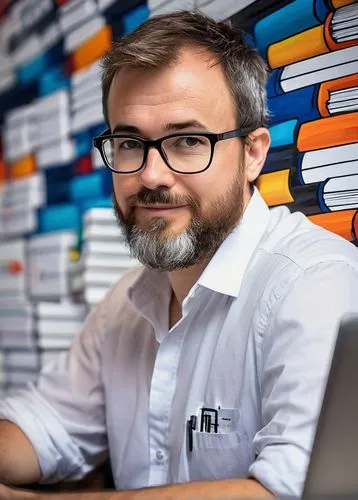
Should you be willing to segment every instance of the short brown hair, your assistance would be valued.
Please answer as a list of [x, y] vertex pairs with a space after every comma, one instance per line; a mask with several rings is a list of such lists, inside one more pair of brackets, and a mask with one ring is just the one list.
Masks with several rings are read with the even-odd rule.
[[221, 65], [229, 87], [236, 103], [238, 127], [251, 131], [267, 124], [266, 86], [267, 71], [265, 63], [256, 50], [248, 45], [244, 39], [244, 33], [240, 30], [235, 30], [225, 22], [217, 22], [197, 11], [182, 11], [173, 13], [155, 16], [145, 22], [132, 32], [114, 43], [102, 60], [102, 72], [103, 110], [105, 118], [108, 124], [108, 113], [107, 104], [110, 87], [115, 74], [122, 68], [139, 69], [165, 68], [176, 61], [179, 51], [186, 46], [196, 46], [206, 49], [215, 56]]

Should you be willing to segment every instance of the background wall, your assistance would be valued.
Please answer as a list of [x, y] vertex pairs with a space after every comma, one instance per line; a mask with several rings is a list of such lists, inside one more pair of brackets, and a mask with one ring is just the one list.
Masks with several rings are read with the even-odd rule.
[[98, 302], [127, 268], [137, 263], [129, 257], [111, 212], [111, 176], [92, 147], [92, 138], [105, 128], [102, 115], [98, 60], [109, 47], [111, 40], [129, 32], [151, 15], [182, 9], [198, 8], [217, 19], [231, 19], [233, 25], [245, 29], [248, 42], [256, 46], [270, 68], [268, 87], [272, 146], [259, 181], [259, 188], [269, 205], [287, 204], [291, 210], [302, 210], [315, 222], [358, 244], [358, 138], [357, 123], [358, 95], [358, 5], [351, 0], [151, 0], [147, 3], [142, 0], [19, 0], [1, 2], [0, 37], [0, 116], [2, 144], [0, 166], [0, 387], [4, 391], [18, 388], [35, 379], [40, 368], [58, 355], [64, 355], [90, 308]]

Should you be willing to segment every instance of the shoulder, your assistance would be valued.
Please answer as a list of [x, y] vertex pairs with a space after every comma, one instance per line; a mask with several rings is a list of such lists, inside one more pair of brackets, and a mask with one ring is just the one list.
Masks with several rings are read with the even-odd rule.
[[297, 212], [292, 214], [281, 208], [271, 210], [271, 224], [268, 230], [267, 237], [263, 243], [262, 248], [272, 259], [285, 261], [293, 266], [299, 268], [302, 272], [320, 264], [339, 262], [344, 263], [358, 269], [358, 253], [356, 247], [351, 243], [341, 237], [314, 224], [301, 212]]

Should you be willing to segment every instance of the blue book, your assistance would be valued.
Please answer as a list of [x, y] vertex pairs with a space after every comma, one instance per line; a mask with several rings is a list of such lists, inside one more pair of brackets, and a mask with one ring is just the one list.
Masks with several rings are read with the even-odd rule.
[[83, 200], [83, 199], [103, 197], [111, 194], [113, 188], [112, 181], [112, 177], [109, 169], [103, 168], [93, 173], [74, 177], [70, 183], [70, 196], [72, 201], [79, 202]]
[[296, 0], [291, 3], [277, 10], [271, 14], [257, 22], [254, 29], [254, 37], [256, 46], [262, 56], [266, 58], [267, 47], [271, 44], [318, 25], [322, 23], [325, 19], [330, 10], [328, 2], [324, 0]]
[[80, 205], [80, 209], [82, 214], [88, 210], [88, 209], [95, 208], [111, 208], [113, 207], [112, 198], [111, 196], [107, 196], [105, 197], [101, 197], [90, 199], [85, 199], [81, 201]]
[[70, 84], [70, 80], [65, 74], [65, 69], [63, 65], [59, 64], [51, 67], [45, 70], [39, 79], [39, 92], [40, 96], [44, 96], [54, 92], [61, 89], [69, 88]]
[[314, 85], [305, 87], [274, 97], [268, 98], [268, 106], [270, 113], [269, 123], [270, 125], [288, 120], [297, 119], [300, 121], [308, 121], [320, 118], [320, 114], [317, 105], [317, 101], [319, 89], [319, 85]]
[[92, 135], [89, 130], [85, 130], [75, 135], [74, 136], [76, 152], [76, 158], [79, 158], [91, 152], [92, 148]]
[[141, 5], [135, 9], [130, 11], [123, 16], [123, 25], [124, 35], [132, 31], [144, 22], [145, 20], [149, 18], [149, 10], [147, 5]]
[[288, 169], [296, 164], [296, 159], [297, 153], [295, 145], [291, 145], [278, 148], [270, 149], [268, 153], [261, 173], [269, 173], [282, 170]]
[[22, 85], [26, 85], [39, 78], [45, 69], [47, 65], [47, 59], [45, 53], [41, 53], [30, 61], [21, 67], [18, 71], [17, 76], [18, 82]]
[[66, 203], [62, 204], [55, 204], [39, 210], [39, 227], [38, 232], [43, 233], [62, 230], [79, 230], [81, 226], [81, 220], [79, 207], [73, 203]]
[[297, 119], [293, 120], [290, 120], [280, 123], [273, 125], [269, 128], [271, 139], [271, 148], [286, 146], [296, 143], [296, 127], [298, 123]]

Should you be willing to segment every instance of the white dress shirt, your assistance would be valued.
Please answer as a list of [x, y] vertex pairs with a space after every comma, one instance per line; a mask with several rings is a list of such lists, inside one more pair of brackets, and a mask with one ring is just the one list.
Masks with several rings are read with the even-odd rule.
[[[353, 245], [313, 224], [300, 213], [291, 214], [286, 207], [268, 208], [256, 189], [241, 222], [223, 243], [183, 302], [183, 316], [168, 332], [170, 287], [166, 274], [140, 268], [132, 270], [115, 285], [100, 305], [91, 312], [68, 354], [44, 370], [37, 384], [0, 402], [0, 416], [16, 423], [30, 439], [38, 455], [43, 482], [80, 478], [110, 454], [116, 488], [128, 489], [194, 480], [254, 477], [276, 495], [299, 495], [302, 491], [318, 414], [340, 318], [346, 312], [358, 312], [358, 253]], [[231, 414], [231, 427], [218, 433], [193, 430], [193, 450], [188, 449], [187, 421], [192, 414], [200, 417], [201, 407], [218, 408]]]

